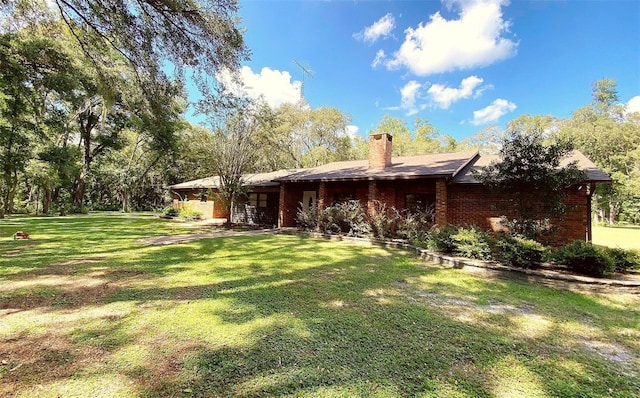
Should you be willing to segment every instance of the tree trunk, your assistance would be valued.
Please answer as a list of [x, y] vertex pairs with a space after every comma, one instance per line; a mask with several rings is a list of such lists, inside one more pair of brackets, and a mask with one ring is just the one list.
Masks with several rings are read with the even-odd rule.
[[47, 189], [46, 188], [42, 199], [42, 213], [45, 215], [49, 213], [49, 211], [51, 200], [51, 190]]

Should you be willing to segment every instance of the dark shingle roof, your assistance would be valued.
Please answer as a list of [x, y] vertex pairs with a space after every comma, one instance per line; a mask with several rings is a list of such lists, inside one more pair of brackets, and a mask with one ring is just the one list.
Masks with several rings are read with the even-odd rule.
[[318, 181], [332, 181], [409, 179], [423, 177], [452, 177], [477, 156], [477, 152], [468, 151], [464, 152], [436, 154], [392, 158], [392, 164], [384, 169], [369, 169], [369, 160], [335, 162], [311, 168], [305, 169], [293, 174], [277, 178], [276, 181], [291, 182]]
[[[579, 151], [575, 150], [561, 162], [561, 166], [564, 166], [572, 162], [577, 162], [578, 168], [586, 172], [587, 176], [587, 181], [592, 182], [611, 182], [611, 177], [601, 170], [583, 154]], [[452, 183], [467, 184], [479, 184], [480, 182], [473, 177], [471, 170], [479, 170], [493, 162], [500, 159], [498, 155], [484, 155], [477, 158], [475, 162], [470, 162], [464, 169], [453, 178]]]
[[[301, 169], [285, 169], [267, 173], [247, 174], [243, 176], [247, 186], [259, 187], [278, 186], [279, 182], [274, 182], [274, 179], [294, 173]], [[213, 189], [218, 188], [220, 184], [220, 180], [218, 176], [214, 176], [185, 182], [169, 186], [169, 189], [176, 190], [201, 189]]]

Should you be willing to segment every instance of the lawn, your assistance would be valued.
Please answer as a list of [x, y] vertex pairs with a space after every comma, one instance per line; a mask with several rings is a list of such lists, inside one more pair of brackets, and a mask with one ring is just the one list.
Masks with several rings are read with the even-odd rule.
[[600, 245], [612, 247], [618, 247], [626, 249], [635, 249], [640, 250], [640, 226], [615, 226], [611, 227], [599, 226], [593, 226], [593, 242]]
[[[185, 232], [181, 225], [141, 215], [98, 214], [83, 217], [0, 219], [0, 396], [33, 397], [122, 397], [277, 396], [318, 397], [637, 397], [640, 393], [640, 295], [627, 292], [590, 293], [560, 290], [525, 281], [493, 277], [421, 262], [398, 250], [284, 235], [227, 237], [166, 246], [143, 246], [141, 237]], [[32, 234], [32, 240], [14, 241], [10, 236], [18, 229]]]

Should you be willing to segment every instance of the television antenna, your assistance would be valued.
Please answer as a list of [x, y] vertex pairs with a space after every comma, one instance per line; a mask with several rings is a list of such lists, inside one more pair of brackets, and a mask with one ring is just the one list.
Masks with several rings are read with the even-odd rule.
[[302, 79], [301, 94], [301, 98], [304, 98], [304, 93], [305, 75], [312, 78], [314, 76], [314, 72], [313, 71], [296, 60], [294, 60], [294, 63], [301, 69], [302, 73]]

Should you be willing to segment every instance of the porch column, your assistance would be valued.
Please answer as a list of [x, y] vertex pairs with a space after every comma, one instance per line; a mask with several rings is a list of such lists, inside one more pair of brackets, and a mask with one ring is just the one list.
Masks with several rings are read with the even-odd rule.
[[435, 216], [435, 224], [439, 226], [443, 226], [447, 225], [447, 188], [445, 179], [438, 179], [436, 182], [436, 193]]
[[285, 221], [285, 212], [287, 207], [286, 198], [286, 185], [283, 181], [280, 184], [279, 198], [278, 219], [278, 227], [281, 228], [286, 226]]
[[321, 181], [322, 182], [319, 182], [318, 192], [317, 205], [318, 211], [320, 211], [324, 209], [328, 204], [328, 200], [326, 197], [327, 192], [326, 191], [326, 186], [325, 182]]
[[367, 210], [368, 215], [372, 216], [375, 212], [376, 206], [375, 207], [375, 202], [377, 199], [377, 182], [374, 180], [370, 180], [372, 181], [369, 181], [368, 191]]

